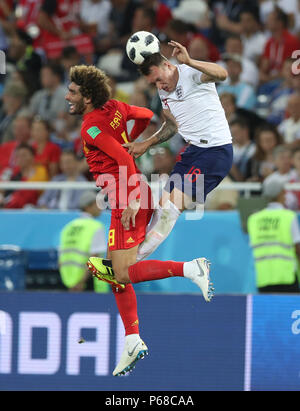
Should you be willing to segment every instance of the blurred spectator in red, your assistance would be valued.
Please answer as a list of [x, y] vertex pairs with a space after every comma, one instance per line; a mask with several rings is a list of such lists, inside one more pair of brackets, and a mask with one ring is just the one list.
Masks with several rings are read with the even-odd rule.
[[[11, 178], [10, 181], [35, 182], [41, 182], [48, 181], [48, 174], [46, 169], [44, 166], [35, 164], [34, 154], [34, 149], [30, 145], [24, 144], [20, 144], [16, 151], [16, 163], [18, 170]], [[0, 200], [0, 206], [6, 208], [22, 208], [27, 205], [36, 205], [38, 199], [41, 191], [35, 190], [21, 190], [9, 191], [1, 193]]]
[[[35, 49], [40, 49], [40, 44], [41, 32], [38, 26], [38, 18], [41, 5], [44, 0], [19, 0], [16, 5], [15, 15], [16, 17], [16, 24], [18, 28], [26, 32], [32, 37], [33, 41], [33, 45]], [[38, 50], [41, 52], [43, 50]]]
[[39, 77], [42, 66], [42, 61], [40, 55], [36, 53], [33, 47], [33, 42], [31, 37], [24, 31], [20, 29], [16, 29], [13, 34], [10, 38], [9, 46], [7, 55], [8, 61], [14, 64], [16, 70], [22, 75], [27, 87], [31, 89], [36, 90], [40, 87]]
[[300, 50], [300, 39], [299, 39], [288, 31], [288, 17], [280, 8], [276, 7], [268, 16], [266, 27], [271, 33], [271, 36], [265, 46], [260, 68], [260, 79], [261, 83], [265, 83], [271, 81], [280, 77], [280, 73], [284, 62], [287, 58], [291, 57], [294, 50]]
[[168, 38], [178, 42], [182, 44], [186, 47], [188, 47], [191, 40], [195, 37], [199, 37], [203, 39], [206, 43], [208, 47], [209, 53], [209, 61], [216, 62], [220, 57], [219, 51], [215, 45], [206, 37], [203, 34], [199, 33], [194, 25], [185, 21], [172, 18], [168, 23], [164, 31]]
[[142, 0], [142, 3], [144, 7], [151, 8], [155, 11], [155, 24], [156, 28], [160, 31], [163, 30], [168, 22], [172, 17], [172, 13], [170, 9], [164, 2], [157, 0]]
[[13, 12], [14, 0], [0, 0], [0, 21], [2, 25], [2, 21], [7, 19], [11, 14]]
[[0, 180], [9, 180], [11, 176], [15, 171], [16, 165], [16, 150], [19, 145], [23, 143], [28, 143], [30, 138], [31, 121], [30, 118], [23, 115], [18, 115], [13, 122], [13, 130], [14, 140], [4, 143], [0, 145]]
[[265, 45], [267, 40], [267, 35], [261, 30], [261, 26], [258, 13], [251, 9], [242, 11], [240, 15], [241, 35], [241, 40], [243, 44], [243, 55], [250, 60], [256, 64], [259, 63], [264, 50]]
[[26, 99], [27, 95], [27, 89], [20, 83], [14, 83], [10, 82], [6, 84], [3, 92], [2, 101], [2, 105], [0, 109], [0, 144], [6, 142], [14, 140], [13, 127], [12, 125], [14, 120], [17, 116], [22, 110], [25, 106]]
[[287, 104], [286, 110], [289, 117], [282, 122], [278, 127], [279, 131], [283, 135], [284, 143], [288, 145], [290, 149], [294, 149], [300, 147], [300, 94], [294, 92], [289, 98]]
[[266, 125], [257, 129], [255, 136], [256, 149], [254, 154], [250, 161], [251, 177], [246, 181], [258, 181], [262, 182], [267, 176], [274, 172], [276, 167], [274, 161], [273, 154], [274, 148], [282, 144], [282, 137], [279, 133], [276, 128], [270, 125]]
[[191, 58], [202, 61], [209, 61], [209, 50], [207, 42], [202, 38], [200, 37], [194, 37], [190, 42], [188, 47], [188, 51]]
[[82, 140], [79, 136], [74, 142], [74, 151], [78, 160], [78, 170], [87, 180], [92, 181], [93, 177], [89, 170], [89, 167], [86, 160], [83, 150]]
[[291, 29], [295, 26], [296, 20], [297, 11], [299, 10], [298, 3], [299, 5], [299, 0], [261, 0], [259, 1], [260, 13], [260, 17], [264, 25], [266, 22], [269, 14], [273, 11], [276, 6], [283, 10], [287, 15], [288, 17], [288, 27]]
[[[38, 201], [38, 207], [42, 208], [66, 210], [77, 209], [79, 208], [79, 200], [81, 196], [85, 190], [63, 189], [65, 190], [48, 190], [44, 192], [41, 196]], [[73, 151], [66, 151], [62, 152], [59, 163], [61, 173], [53, 177], [50, 181], [57, 182], [65, 181], [76, 182], [82, 182], [87, 181], [85, 177], [79, 173], [79, 168], [78, 159]]]
[[14, 24], [11, 18], [13, 11], [14, 4], [14, 0], [0, 0], [0, 25], [7, 34], [11, 34], [13, 32], [14, 28]]
[[41, 28], [41, 45], [49, 59], [55, 59], [61, 57], [62, 49], [68, 45], [74, 45], [77, 49], [79, 53], [85, 56], [86, 62], [90, 64], [93, 62], [93, 55], [94, 49], [92, 40], [90, 35], [82, 33], [80, 27], [79, 15], [80, 9], [80, 0], [43, 0], [38, 18], [39, 27]]
[[50, 124], [40, 118], [35, 118], [32, 123], [31, 130], [31, 143], [35, 151], [35, 164], [42, 165], [47, 169], [50, 179], [57, 174], [59, 170], [59, 161], [61, 153], [60, 147], [50, 141]]
[[68, 112], [68, 106], [65, 99], [66, 88], [63, 84], [64, 72], [62, 66], [54, 63], [50, 63], [42, 67], [40, 78], [42, 89], [35, 92], [30, 100], [29, 111], [32, 116], [38, 115], [45, 120], [52, 122], [55, 121], [60, 114]]

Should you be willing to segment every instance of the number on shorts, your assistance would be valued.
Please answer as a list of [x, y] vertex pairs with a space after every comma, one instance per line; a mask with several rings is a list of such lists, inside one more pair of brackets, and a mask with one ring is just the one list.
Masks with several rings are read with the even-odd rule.
[[110, 231], [109, 229], [108, 240], [108, 245], [110, 246], [114, 246], [115, 244], [115, 229], [111, 229]]

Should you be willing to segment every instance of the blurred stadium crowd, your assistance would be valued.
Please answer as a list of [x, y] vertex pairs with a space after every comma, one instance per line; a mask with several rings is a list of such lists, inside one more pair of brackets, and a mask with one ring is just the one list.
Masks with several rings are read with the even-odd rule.
[[[155, 88], [148, 86], [138, 73], [135, 65], [130, 62], [125, 53], [126, 41], [132, 33], [141, 30], [152, 31], [161, 40], [161, 52], [172, 61], [172, 48], [167, 44], [170, 38], [186, 46], [192, 58], [219, 63], [227, 68], [228, 80], [216, 86], [232, 132], [234, 147], [234, 162], [231, 172], [224, 182], [259, 182], [272, 178], [295, 182], [300, 180], [300, 0], [230, 0], [226, 1], [206, 0], [0, 0], [0, 49], [5, 52], [6, 62], [1, 62], [0, 107], [0, 181], [82, 181], [91, 180], [81, 147], [80, 134], [81, 118], [69, 115], [65, 99], [69, 67], [80, 63], [93, 64], [102, 69], [110, 76], [114, 98], [131, 104], [148, 107], [155, 113], [150, 125], [141, 138], [146, 138], [161, 126], [161, 106]], [[31, 206], [49, 209], [77, 209], [82, 192], [75, 190], [51, 190], [42, 192], [18, 190], [0, 192], [0, 208], [21, 208]], [[153, 174], [169, 174], [185, 145], [180, 135], [176, 135], [171, 141], [152, 149], [138, 160], [139, 169], [149, 178]], [[206, 207], [210, 209], [235, 209], [239, 193], [227, 190], [213, 193], [209, 196]], [[294, 191], [287, 194], [287, 208], [300, 210], [300, 192]]]

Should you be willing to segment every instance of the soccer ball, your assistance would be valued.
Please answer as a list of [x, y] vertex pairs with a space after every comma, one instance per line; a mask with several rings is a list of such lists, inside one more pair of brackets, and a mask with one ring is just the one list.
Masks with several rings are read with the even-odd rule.
[[134, 63], [138, 65], [142, 64], [147, 56], [159, 52], [159, 48], [160, 44], [158, 38], [150, 32], [140, 31], [135, 33], [131, 36], [127, 42], [126, 46], [126, 50], [128, 58]]

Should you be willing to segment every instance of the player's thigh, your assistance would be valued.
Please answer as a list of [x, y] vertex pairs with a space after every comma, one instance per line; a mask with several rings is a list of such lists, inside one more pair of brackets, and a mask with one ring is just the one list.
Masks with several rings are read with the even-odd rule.
[[130, 282], [128, 274], [128, 267], [136, 263], [137, 257], [137, 253], [138, 245], [128, 249], [110, 250], [110, 253], [112, 262], [112, 266], [114, 271], [115, 277], [118, 282], [125, 283]]
[[169, 199], [180, 211], [182, 211], [190, 207], [193, 201], [191, 197], [187, 195], [178, 188], [175, 187], [171, 192], [170, 192], [163, 190], [162, 196], [160, 200], [160, 205], [163, 207]]

